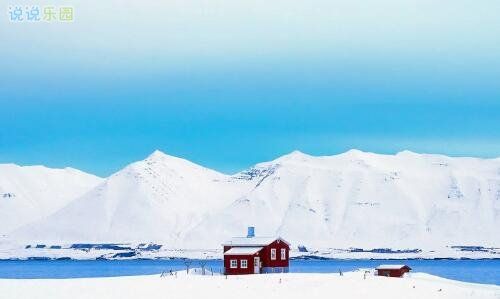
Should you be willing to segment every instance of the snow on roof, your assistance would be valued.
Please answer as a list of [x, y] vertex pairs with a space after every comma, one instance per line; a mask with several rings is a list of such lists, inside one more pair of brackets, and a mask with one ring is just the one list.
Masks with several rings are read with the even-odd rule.
[[262, 249], [264, 247], [234, 247], [225, 252], [224, 255], [235, 255], [248, 254], [252, 254], [256, 253]]
[[279, 237], [233, 237], [232, 239], [223, 243], [222, 245], [231, 246], [264, 246], [268, 245], [276, 240], [279, 240], [286, 243], [286, 244], [290, 245], [289, 243]]
[[409, 266], [405, 265], [391, 265], [385, 264], [387, 265], [381, 265], [376, 268], [377, 269], [383, 270], [396, 269], [401, 269], [405, 267], [410, 268]]

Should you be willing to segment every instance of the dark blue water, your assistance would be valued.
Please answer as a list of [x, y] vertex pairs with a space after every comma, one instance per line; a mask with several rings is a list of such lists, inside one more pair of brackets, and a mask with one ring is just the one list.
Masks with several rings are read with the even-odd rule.
[[329, 272], [348, 271], [355, 270], [361, 268], [374, 268], [381, 264], [404, 264], [408, 265], [412, 268], [412, 272], [422, 272], [446, 278], [468, 282], [500, 285], [500, 260], [495, 260], [323, 260], [291, 261], [292, 268], [292, 272], [313, 272], [322, 273]]
[[[67, 278], [90, 277], [126, 276], [135, 275], [158, 274], [164, 271], [174, 270], [185, 270], [186, 266], [183, 260], [177, 259], [170, 260], [95, 260], [87, 261], [65, 260], [30, 260], [24, 261], [8, 260], [0, 261], [0, 278]], [[380, 264], [407, 264], [416, 272], [423, 272], [451, 279], [469, 282], [500, 285], [500, 260], [365, 260], [291, 260], [290, 272], [315, 273], [336, 273], [340, 270], [345, 272], [362, 268], [373, 268]], [[211, 269], [215, 272], [221, 271], [222, 265], [222, 260], [203, 261], [206, 269]], [[200, 267], [200, 261], [192, 260], [190, 267]]]

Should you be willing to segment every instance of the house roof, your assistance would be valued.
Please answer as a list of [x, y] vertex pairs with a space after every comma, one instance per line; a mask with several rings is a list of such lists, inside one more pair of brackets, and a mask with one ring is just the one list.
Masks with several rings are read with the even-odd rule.
[[226, 246], [266, 246], [275, 241], [275, 240], [279, 240], [285, 243], [289, 246], [291, 245], [286, 241], [279, 237], [234, 237], [228, 241], [225, 242], [221, 245]]
[[412, 269], [408, 266], [406, 265], [381, 265], [376, 268], [378, 270], [385, 270], [400, 269], [405, 268]]
[[263, 247], [234, 247], [228, 250], [229, 251], [224, 252], [224, 255], [251, 255], [256, 253], [260, 251]]

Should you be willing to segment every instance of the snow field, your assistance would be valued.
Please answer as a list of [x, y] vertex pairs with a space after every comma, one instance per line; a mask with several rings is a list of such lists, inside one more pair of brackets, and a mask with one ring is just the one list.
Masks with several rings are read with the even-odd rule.
[[348, 272], [341, 276], [337, 274], [295, 274], [297, 273], [236, 276], [214, 276], [186, 275], [186, 271], [179, 271], [177, 275], [160, 277], [160, 275], [108, 278], [64, 279], [0, 280], [0, 292], [3, 298], [29, 299], [46, 298], [56, 299], [101, 298], [111, 299], [116, 298], [146, 298], [150, 299], [159, 298], [239, 298], [243, 299], [266, 298], [369, 298], [373, 299], [392, 298], [422, 299], [443, 298], [457, 299], [468, 298], [487, 298], [496, 299], [500, 298], [500, 287], [496, 286], [465, 283], [449, 280], [421, 273], [413, 273], [410, 277], [400, 278], [388, 278], [369, 275], [364, 280], [364, 271]]

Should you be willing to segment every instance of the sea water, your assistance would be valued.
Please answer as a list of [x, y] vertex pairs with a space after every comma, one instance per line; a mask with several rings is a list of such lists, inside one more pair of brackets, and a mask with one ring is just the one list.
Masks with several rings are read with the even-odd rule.
[[[221, 272], [223, 265], [221, 260], [192, 260], [170, 259], [146, 260], [137, 259], [133, 260], [0, 260], [0, 278], [26, 279], [43, 278], [55, 278], [59, 279], [70, 278], [124, 276], [158, 274], [165, 272], [191, 269], [203, 267], [214, 272]], [[368, 268], [373, 268], [381, 264], [405, 264], [411, 266], [413, 272], [423, 272], [446, 278], [468, 282], [500, 285], [500, 260], [372, 260], [344, 260], [333, 259], [329, 260], [290, 260], [290, 272], [311, 273], [336, 273]]]

